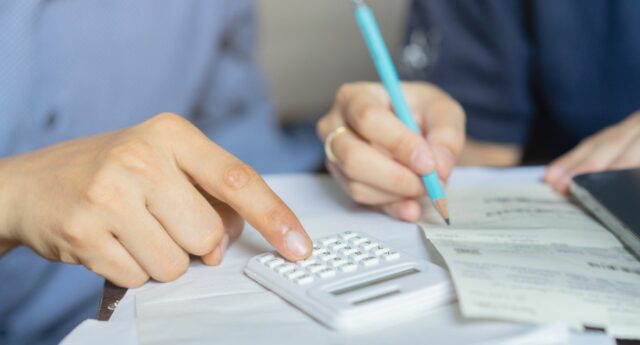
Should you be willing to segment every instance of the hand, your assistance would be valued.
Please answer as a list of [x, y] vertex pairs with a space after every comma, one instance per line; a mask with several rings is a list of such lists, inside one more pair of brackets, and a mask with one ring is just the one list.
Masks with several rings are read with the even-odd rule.
[[331, 149], [336, 158], [335, 162], [327, 161], [328, 170], [340, 183], [353, 200], [362, 204], [371, 205], [382, 210], [393, 217], [408, 221], [417, 221], [421, 215], [421, 208], [418, 199], [427, 193], [419, 176], [427, 174], [435, 169], [445, 184], [449, 177], [453, 166], [463, 147], [465, 139], [465, 116], [462, 107], [445, 93], [433, 85], [422, 83], [403, 83], [403, 89], [422, 134], [415, 134], [395, 116], [387, 93], [380, 84], [368, 83], [356, 83], [342, 86], [338, 92], [332, 110], [318, 122], [317, 129], [320, 138], [324, 141], [330, 133], [340, 126], [346, 126], [347, 130], [334, 137], [331, 143]]
[[3, 186], [0, 196], [0, 231], [5, 243], [19, 243], [27, 245], [45, 258], [71, 263], [80, 263], [118, 285], [126, 287], [139, 286], [150, 277], [159, 281], [170, 281], [180, 276], [188, 268], [189, 254], [200, 256], [206, 264], [215, 265], [220, 262], [227, 245], [240, 234], [243, 224], [240, 215], [250, 223], [288, 260], [304, 259], [310, 254], [311, 243], [301, 224], [292, 212], [270, 189], [254, 170], [215, 144], [186, 120], [176, 115], [162, 114], [134, 127], [93, 137], [67, 142], [0, 162], [0, 180]]
[[640, 167], [640, 112], [636, 112], [620, 123], [607, 128], [584, 140], [575, 148], [552, 163], [546, 172], [545, 179], [553, 188], [562, 193], [568, 193], [571, 180], [575, 175], [612, 169], [618, 169]]

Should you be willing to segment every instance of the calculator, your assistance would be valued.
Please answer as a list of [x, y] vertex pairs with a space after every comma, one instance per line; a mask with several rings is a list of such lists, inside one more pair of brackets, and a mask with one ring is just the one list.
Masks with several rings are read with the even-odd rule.
[[312, 255], [304, 261], [291, 262], [272, 252], [258, 255], [250, 259], [245, 268], [245, 274], [331, 329], [348, 332], [360, 332], [399, 323], [425, 313], [429, 309], [451, 302], [455, 297], [450, 279], [445, 270], [425, 260], [417, 259], [388, 247], [382, 242], [364, 234], [351, 231], [346, 231], [340, 234], [322, 238], [314, 242]]

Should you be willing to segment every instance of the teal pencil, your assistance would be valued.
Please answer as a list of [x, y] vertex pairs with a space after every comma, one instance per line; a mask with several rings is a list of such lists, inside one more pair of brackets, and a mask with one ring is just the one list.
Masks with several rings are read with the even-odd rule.
[[[362, 0], [352, 0], [356, 6], [355, 16], [378, 73], [384, 86], [390, 97], [395, 113], [403, 123], [416, 133], [420, 134], [420, 129], [417, 125], [405, 98], [398, 75], [383, 38], [381, 34], [372, 11]], [[422, 176], [422, 180], [433, 203], [435, 208], [448, 225], [450, 223], [444, 190], [441, 184], [437, 173], [434, 171], [426, 175]]]

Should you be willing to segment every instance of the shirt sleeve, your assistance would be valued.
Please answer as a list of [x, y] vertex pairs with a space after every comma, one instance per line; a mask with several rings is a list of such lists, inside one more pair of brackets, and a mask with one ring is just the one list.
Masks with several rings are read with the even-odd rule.
[[531, 93], [531, 52], [526, 25], [524, 1], [464, 0], [415, 0], [411, 9], [409, 25], [409, 46], [415, 43], [416, 37], [427, 38], [428, 45], [424, 46], [429, 63], [412, 73], [412, 77], [431, 82], [445, 90], [461, 103], [467, 114], [467, 132], [470, 137], [479, 140], [525, 146], [527, 142], [534, 105]]

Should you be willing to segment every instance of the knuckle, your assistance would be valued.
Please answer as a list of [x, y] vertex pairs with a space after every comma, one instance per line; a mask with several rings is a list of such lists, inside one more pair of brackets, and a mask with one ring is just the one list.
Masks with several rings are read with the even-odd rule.
[[249, 185], [255, 180], [260, 178], [258, 172], [254, 169], [248, 165], [244, 163], [235, 163], [227, 167], [224, 173], [223, 178], [223, 184], [228, 188], [232, 190], [239, 190], [244, 188]]
[[78, 212], [73, 212], [63, 223], [61, 230], [62, 239], [76, 249], [88, 248], [90, 236], [86, 232], [90, 231], [89, 224], [84, 216], [83, 216]]
[[182, 130], [193, 127], [188, 120], [179, 115], [172, 113], [165, 112], [154, 116], [150, 119], [145, 122], [145, 123], [150, 129], [161, 132], [170, 133], [174, 133], [177, 131]]
[[354, 120], [353, 125], [356, 127], [360, 127], [363, 125], [375, 120], [375, 118], [379, 116], [380, 112], [379, 108], [372, 106], [367, 106], [362, 109], [358, 111], [352, 113], [352, 117]]
[[342, 85], [341, 85], [336, 92], [335, 99], [337, 104], [338, 103], [342, 103], [347, 102], [351, 94], [354, 87], [354, 83], [347, 83]]
[[121, 167], [145, 177], [154, 178], [159, 170], [157, 166], [158, 159], [156, 151], [152, 144], [141, 138], [137, 138], [128, 140], [109, 149], [106, 154], [107, 164], [112, 164]]
[[149, 275], [139, 269], [134, 267], [129, 267], [133, 265], [124, 265], [120, 264], [114, 271], [112, 266], [110, 273], [105, 274], [91, 269], [96, 273], [104, 276], [118, 285], [128, 288], [134, 288], [139, 287], [149, 280]]
[[451, 108], [451, 116], [456, 116], [458, 120], [464, 121], [465, 117], [465, 111], [463, 107], [460, 103], [449, 97], [448, 99], [449, 101], [449, 105]]
[[125, 283], [127, 288], [136, 288], [141, 286], [148, 281], [150, 277], [147, 274], [143, 273], [135, 273], [125, 278]]
[[115, 277], [128, 287], [136, 287], [140, 286], [146, 282], [150, 277], [135, 264], [131, 262], [124, 262], [115, 258], [107, 254], [105, 258], [107, 266], [104, 268], [107, 270]]
[[412, 133], [400, 132], [391, 140], [389, 150], [392, 156], [408, 162], [410, 158], [411, 153], [421, 145], [423, 140], [417, 137]]
[[121, 184], [119, 177], [115, 176], [108, 170], [103, 170], [95, 175], [88, 185], [85, 192], [85, 197], [89, 204], [100, 206], [113, 206], [116, 202], [121, 201], [128, 197], [131, 192]]
[[201, 256], [209, 253], [214, 250], [217, 245], [220, 241], [222, 237], [223, 233], [223, 226], [220, 221], [212, 230], [208, 229], [194, 239], [193, 243], [189, 244], [189, 249], [188, 251], [192, 254]]
[[151, 275], [154, 279], [163, 282], [167, 282], [172, 281], [178, 278], [186, 272], [188, 268], [189, 264], [189, 256], [184, 252], [180, 252], [174, 254], [167, 257], [166, 261], [159, 270], [155, 273]]

